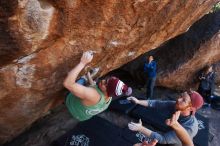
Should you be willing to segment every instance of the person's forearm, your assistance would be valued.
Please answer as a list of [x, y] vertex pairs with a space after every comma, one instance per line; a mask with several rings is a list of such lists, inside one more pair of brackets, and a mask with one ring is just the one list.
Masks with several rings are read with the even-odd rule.
[[89, 72], [87, 74], [88, 81], [91, 86], [94, 86], [96, 84], [94, 80], [92, 78]]
[[146, 100], [138, 100], [137, 104], [147, 107], [148, 107], [148, 101]]
[[176, 125], [172, 127], [174, 130], [177, 136], [181, 141], [183, 145], [184, 146], [194, 146], [193, 142], [186, 130], [185, 131], [184, 127], [182, 127], [178, 122]]
[[150, 136], [152, 132], [152, 131], [147, 128], [146, 128], [142, 126], [142, 128], [138, 131], [140, 132], [145, 135], [145, 136], [150, 137]]
[[78, 75], [85, 66], [87, 64], [85, 64], [81, 62], [71, 70], [68, 74], [68, 75], [64, 81], [64, 86], [73, 85], [71, 84], [75, 83], [76, 80]]

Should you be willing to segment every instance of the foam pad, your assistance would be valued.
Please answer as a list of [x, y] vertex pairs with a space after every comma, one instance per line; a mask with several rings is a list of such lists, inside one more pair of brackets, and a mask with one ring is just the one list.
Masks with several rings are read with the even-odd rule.
[[[150, 125], [156, 129], [163, 132], [168, 132], [166, 131], [172, 130], [170, 127], [165, 124], [165, 121], [166, 119], [171, 117], [173, 115], [168, 115], [166, 116], [162, 115], [162, 112], [160, 112], [152, 108], [148, 108], [141, 106], [137, 106], [131, 113], [132, 116], [138, 119], [142, 119], [142, 122], [146, 123]], [[208, 146], [209, 135], [208, 124], [209, 120], [201, 115], [196, 113], [196, 117], [199, 123], [199, 130], [196, 136], [194, 137], [193, 141], [196, 146]], [[164, 110], [163, 113], [164, 115]]]
[[95, 116], [91, 119], [83, 122], [80, 122], [76, 127], [65, 134], [52, 143], [53, 145], [54, 146], [131, 146], [133, 145], [120, 137], [122, 129], [119, 127], [101, 118]]
[[125, 114], [130, 114], [131, 111], [135, 108], [136, 104], [128, 100], [124, 97], [120, 97], [122, 98], [119, 98], [115, 100], [112, 101], [109, 107], [110, 110], [112, 110]]
[[147, 140], [147, 138], [142, 134], [141, 133], [132, 131], [127, 128], [124, 128], [122, 131], [122, 138], [129, 142], [130, 143], [134, 144], [142, 142], [145, 140]]
[[165, 116], [165, 111], [162, 112], [162, 113], [158, 111], [155, 109], [151, 108], [147, 108], [143, 106], [137, 105], [133, 111], [132, 109], [131, 116], [137, 119], [141, 119], [142, 121], [143, 122], [147, 124], [152, 126], [158, 130], [165, 132], [171, 130], [171, 128], [165, 124], [165, 121], [166, 119], [171, 117], [172, 116], [168, 114], [166, 115]]
[[[148, 138], [143, 134], [139, 132], [136, 132], [129, 130], [127, 127], [122, 130], [122, 134], [121, 134], [123, 139], [128, 142], [132, 144], [133, 145], [137, 143], [140, 143], [146, 140], [147, 141], [151, 139]], [[156, 146], [169, 146], [167, 145], [157, 144]]]

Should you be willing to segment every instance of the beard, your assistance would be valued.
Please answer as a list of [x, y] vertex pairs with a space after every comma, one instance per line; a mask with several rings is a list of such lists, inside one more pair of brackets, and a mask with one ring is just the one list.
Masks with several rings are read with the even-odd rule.
[[187, 106], [181, 106], [177, 103], [176, 102], [175, 107], [176, 111], [183, 111], [187, 109], [189, 107]]

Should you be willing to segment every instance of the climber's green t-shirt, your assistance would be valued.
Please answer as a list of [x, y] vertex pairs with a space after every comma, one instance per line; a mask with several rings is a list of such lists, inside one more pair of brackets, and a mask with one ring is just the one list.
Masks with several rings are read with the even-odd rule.
[[106, 109], [107, 109], [112, 99], [112, 98], [106, 103], [104, 94], [102, 92], [97, 86], [93, 86], [100, 95], [101, 97], [100, 101], [95, 105], [90, 106], [86, 106], [82, 104], [80, 98], [77, 97], [71, 93], [69, 93], [66, 99], [66, 105], [69, 111], [72, 115], [74, 117], [80, 121], [82, 121], [90, 119], [91, 117], [100, 113]]

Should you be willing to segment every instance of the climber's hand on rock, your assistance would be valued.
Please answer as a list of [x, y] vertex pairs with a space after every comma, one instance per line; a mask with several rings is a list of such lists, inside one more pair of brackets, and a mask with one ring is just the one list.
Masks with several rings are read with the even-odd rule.
[[80, 62], [86, 65], [87, 64], [91, 62], [93, 58], [93, 52], [91, 51], [87, 51], [85, 52], [84, 52], [81, 58], [81, 61]]

